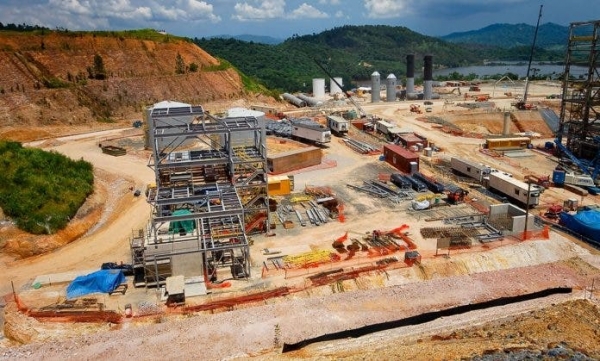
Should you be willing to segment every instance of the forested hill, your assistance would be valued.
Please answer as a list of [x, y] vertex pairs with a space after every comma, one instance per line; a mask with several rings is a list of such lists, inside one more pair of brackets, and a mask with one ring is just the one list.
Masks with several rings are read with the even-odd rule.
[[[406, 55], [415, 54], [416, 77], [420, 76], [424, 55], [433, 55], [434, 67], [444, 68], [476, 64], [481, 64], [485, 60], [528, 60], [531, 45], [511, 48], [504, 48], [481, 44], [458, 44], [416, 33], [405, 27], [382, 26], [343, 26], [316, 34], [292, 37], [279, 44], [271, 45], [223, 38], [201, 39], [195, 38], [194, 42], [213, 56], [225, 59], [245, 74], [255, 78], [270, 88], [288, 91], [310, 91], [313, 78], [328, 77], [315, 62], [315, 59], [328, 69], [331, 75], [343, 77], [345, 84], [351, 84], [351, 80], [368, 80], [374, 71], [379, 72], [384, 80], [389, 74], [393, 74], [398, 78], [404, 77], [406, 70]], [[565, 60], [563, 52], [538, 49], [536, 53], [536, 60], [557, 61]]]
[[[441, 37], [441, 39], [454, 43], [483, 44], [505, 48], [509, 48], [517, 46], [531, 46], [535, 33], [535, 26], [524, 24], [493, 24], [481, 29], [466, 32], [454, 33]], [[552, 23], [541, 24], [538, 30], [536, 41], [536, 46], [548, 50], [565, 50], [567, 44], [569, 28]]]

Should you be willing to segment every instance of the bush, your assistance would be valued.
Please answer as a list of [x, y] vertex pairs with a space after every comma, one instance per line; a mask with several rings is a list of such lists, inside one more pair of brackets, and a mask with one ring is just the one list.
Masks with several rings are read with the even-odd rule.
[[11, 217], [20, 229], [35, 234], [51, 234], [65, 227], [78, 210], [85, 200], [93, 191], [93, 168], [90, 163], [82, 160], [76, 161], [56, 152], [48, 152], [33, 148], [23, 148], [20, 143], [8, 141], [0, 141], [0, 166], [3, 170], [0, 174], [0, 205], [7, 216]]

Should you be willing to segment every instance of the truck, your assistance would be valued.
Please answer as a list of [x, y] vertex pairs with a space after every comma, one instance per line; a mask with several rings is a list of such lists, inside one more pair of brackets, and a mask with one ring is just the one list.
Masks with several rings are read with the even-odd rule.
[[348, 133], [350, 126], [350, 122], [346, 119], [340, 116], [333, 115], [329, 115], [326, 117], [327, 121], [327, 126], [331, 131], [334, 135], [342, 137]]

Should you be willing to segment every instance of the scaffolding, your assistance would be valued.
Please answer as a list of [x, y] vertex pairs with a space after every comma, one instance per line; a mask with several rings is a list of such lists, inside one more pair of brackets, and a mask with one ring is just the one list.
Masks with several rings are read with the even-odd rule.
[[[597, 170], [600, 163], [600, 127], [598, 123], [600, 119], [600, 75], [598, 67], [600, 66], [600, 45], [599, 41], [600, 31], [600, 20], [595, 21], [571, 23], [569, 33], [562, 93], [559, 129], [556, 136], [557, 143], [561, 144], [566, 136], [566, 148], [587, 167], [590, 174], [595, 172], [591, 169]], [[571, 69], [576, 66], [582, 66], [587, 68], [587, 74], [579, 76], [571, 75]]]
[[[147, 199], [153, 213], [147, 227], [132, 236], [130, 244], [135, 276], [134, 284], [138, 287], [159, 287], [166, 284], [167, 277], [178, 275], [189, 277], [202, 276], [207, 283], [225, 278], [242, 279], [250, 277], [250, 257], [248, 232], [266, 231], [266, 223], [255, 221], [268, 218], [267, 166], [264, 128], [256, 117], [217, 118], [205, 112], [201, 106], [189, 106], [179, 103], [176, 107], [153, 110], [150, 115], [149, 130], [153, 153], [147, 165], [155, 172], [156, 187], [148, 189]], [[232, 276], [223, 276], [230, 271]]]

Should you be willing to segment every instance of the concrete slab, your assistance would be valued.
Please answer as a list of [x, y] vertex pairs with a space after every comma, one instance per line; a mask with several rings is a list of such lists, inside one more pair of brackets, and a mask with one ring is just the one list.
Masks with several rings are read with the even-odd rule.
[[55, 284], [66, 283], [73, 281], [76, 277], [89, 274], [94, 272], [99, 269], [94, 269], [92, 270], [85, 270], [68, 272], [52, 274], [44, 275], [40, 275], [35, 278], [31, 283], [31, 287], [35, 287], [34, 285], [38, 284], [44, 286]]

